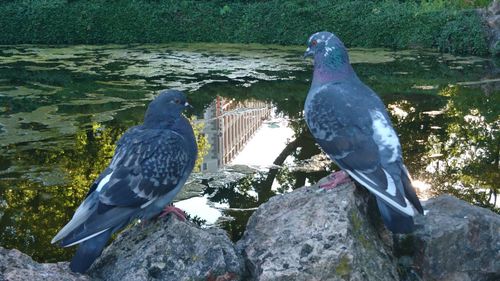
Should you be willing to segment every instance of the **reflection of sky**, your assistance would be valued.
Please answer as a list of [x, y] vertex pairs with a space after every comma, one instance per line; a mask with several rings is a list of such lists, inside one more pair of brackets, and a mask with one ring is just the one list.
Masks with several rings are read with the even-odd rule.
[[288, 127], [288, 122], [286, 119], [278, 117], [273, 114], [270, 119], [265, 121], [252, 138], [238, 155], [231, 162], [231, 164], [240, 164], [261, 167], [267, 167], [271, 166], [276, 158], [286, 146], [287, 142], [293, 138], [294, 134], [293, 130]]
[[211, 225], [215, 223], [218, 218], [222, 216], [222, 212], [218, 209], [221, 207], [226, 207], [227, 204], [223, 204], [211, 202], [206, 196], [201, 197], [195, 197], [184, 200], [174, 203], [176, 207], [181, 209], [188, 214], [192, 216], [196, 216], [206, 221], [207, 224]]
[[[273, 112], [270, 118], [263, 123], [234, 159], [228, 165], [244, 165], [253, 166], [259, 169], [266, 169], [272, 165], [275, 160], [284, 149], [289, 141], [294, 137], [294, 132], [289, 126], [289, 122], [284, 118], [278, 116]], [[202, 197], [196, 197], [176, 202], [174, 205], [184, 211], [191, 216], [195, 216], [206, 221], [206, 225], [213, 225], [220, 218], [224, 215], [222, 211], [228, 209], [229, 205], [213, 202], [206, 195]], [[257, 193], [253, 190], [249, 190], [245, 192], [250, 196], [257, 197]], [[275, 179], [273, 186], [277, 184]]]

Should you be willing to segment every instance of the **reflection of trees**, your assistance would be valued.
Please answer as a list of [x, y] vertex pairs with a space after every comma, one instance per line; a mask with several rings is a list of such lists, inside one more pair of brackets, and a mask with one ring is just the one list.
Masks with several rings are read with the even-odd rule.
[[498, 184], [500, 180], [499, 166], [500, 148], [500, 92], [496, 91], [487, 94], [477, 88], [467, 88], [452, 86], [442, 90], [439, 94], [449, 98], [446, 108], [449, 118], [443, 135], [434, 135], [428, 139], [428, 154], [436, 156], [427, 167], [433, 187], [437, 193], [448, 192], [473, 203], [499, 211], [498, 207], [495, 208], [495, 201], [500, 188]]
[[[54, 261], [67, 260], [73, 254], [74, 248], [60, 248], [50, 244], [50, 240], [61, 227], [69, 220], [87, 192], [90, 185], [98, 175], [108, 164], [114, 152], [115, 143], [127, 128], [114, 124], [105, 127], [94, 123], [91, 129], [80, 131], [76, 134], [73, 147], [69, 149], [62, 149], [55, 147], [50, 150], [38, 149], [24, 150], [18, 149], [18, 154], [13, 157], [19, 159], [23, 165], [50, 168], [52, 174], [58, 173], [62, 179], [58, 181], [65, 183], [46, 186], [37, 179], [17, 179], [1, 180], [0, 185], [0, 243], [3, 247], [16, 248], [32, 256], [38, 261]], [[198, 140], [200, 154], [207, 153], [207, 142], [200, 133], [202, 129], [201, 125], [194, 125], [195, 133]], [[204, 155], [198, 155], [200, 159]]]
[[426, 162], [421, 160], [427, 155], [426, 143], [429, 136], [442, 133], [441, 127], [445, 124], [444, 115], [438, 113], [437, 109], [444, 107], [447, 101], [442, 97], [432, 95], [420, 94], [401, 97], [401, 95], [396, 94], [394, 95], [384, 95], [384, 101], [387, 105], [395, 129], [398, 134], [402, 148], [404, 161], [410, 172], [414, 178], [420, 178], [425, 171]]
[[91, 129], [77, 132], [73, 150], [56, 149], [48, 150], [35, 149], [25, 152], [20, 152], [17, 158], [31, 165], [61, 169], [61, 176], [67, 184], [44, 186], [39, 182], [29, 179], [15, 180], [0, 187], [0, 191], [6, 202], [5, 214], [0, 221], [1, 229], [0, 237], [3, 246], [17, 248], [39, 260], [53, 261], [67, 259], [73, 254], [73, 249], [61, 248], [51, 245], [50, 241], [52, 237], [62, 225], [68, 221], [86, 193], [91, 183], [108, 163], [114, 151], [114, 143], [126, 128], [114, 127], [104, 128], [96, 124]]

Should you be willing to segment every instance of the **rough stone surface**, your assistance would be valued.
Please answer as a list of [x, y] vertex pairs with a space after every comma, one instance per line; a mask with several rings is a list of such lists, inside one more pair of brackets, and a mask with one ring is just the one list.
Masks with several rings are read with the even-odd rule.
[[15, 249], [10, 250], [0, 247], [0, 280], [5, 281], [18, 281], [35, 280], [58, 281], [86, 281], [91, 279], [86, 276], [70, 272], [67, 262], [53, 263], [52, 264], [48, 263], [41, 264], [36, 262], [29, 256]]
[[406, 253], [414, 256], [410, 260], [410, 265], [424, 280], [457, 281], [487, 281], [500, 280], [500, 216], [487, 209], [476, 207], [449, 195], [444, 195], [431, 199], [424, 203], [424, 207], [428, 212], [425, 217], [416, 217], [416, 230], [413, 235], [400, 237], [396, 252]]
[[217, 229], [201, 229], [191, 224], [171, 218], [134, 226], [122, 232], [90, 269], [89, 276], [71, 273], [67, 263], [40, 264], [17, 250], [7, 250], [0, 247], [0, 280], [12, 281], [29, 280], [85, 281], [90, 280], [205, 280], [209, 281], [264, 280], [330, 281], [341, 280], [462, 281], [500, 281], [500, 216], [488, 210], [474, 206], [448, 195], [443, 195], [422, 203], [428, 214], [415, 217], [416, 230], [413, 234], [394, 236], [384, 228], [372, 198], [363, 188], [355, 188], [351, 183], [329, 191], [320, 190], [316, 186], [300, 188], [290, 193], [273, 197], [253, 214], [249, 221], [246, 232], [235, 248], [223, 230]]
[[264, 204], [251, 216], [244, 236], [238, 243], [238, 248], [242, 251], [251, 275], [256, 280], [305, 280], [309, 281], [320, 280], [398, 280], [395, 261], [385, 248], [374, 226], [367, 220], [366, 209], [366, 198], [357, 191], [352, 183], [328, 191], [320, 190], [316, 186], [301, 188], [285, 195], [274, 197]]
[[167, 221], [160, 219], [143, 226], [139, 225], [134, 226], [120, 234], [111, 245], [106, 248], [101, 256], [89, 270], [89, 275], [98, 280], [129, 280], [133, 281], [144, 280], [170, 280], [174, 281], [191, 280], [217, 280], [217, 278], [225, 280], [240, 280], [244, 271], [244, 262], [236, 253], [233, 244], [223, 230], [217, 229], [201, 229], [187, 222], [183, 222], [171, 217]]

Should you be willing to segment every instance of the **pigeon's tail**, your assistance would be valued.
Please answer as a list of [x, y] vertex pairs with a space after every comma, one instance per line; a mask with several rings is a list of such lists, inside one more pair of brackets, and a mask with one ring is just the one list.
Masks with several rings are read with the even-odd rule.
[[401, 179], [402, 179], [402, 183], [404, 188], [405, 196], [407, 198], [420, 214], [423, 214], [424, 212], [423, 208], [418, 198], [411, 182], [411, 178], [408, 171], [404, 165], [403, 164], [402, 169], [403, 171]]
[[391, 232], [396, 233], [409, 233], [413, 231], [414, 227], [413, 217], [401, 213], [401, 212], [395, 210], [381, 199], [377, 198], [377, 203], [380, 213], [385, 225]]
[[81, 243], [78, 248], [76, 253], [73, 258], [70, 264], [70, 268], [73, 272], [84, 273], [90, 267], [97, 257], [99, 257], [107, 241], [109, 240], [113, 230], [110, 229], [92, 238]]

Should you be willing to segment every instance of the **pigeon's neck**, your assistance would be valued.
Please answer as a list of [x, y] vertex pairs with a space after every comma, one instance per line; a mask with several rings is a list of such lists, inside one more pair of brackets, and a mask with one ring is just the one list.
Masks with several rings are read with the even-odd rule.
[[179, 119], [179, 117], [170, 116], [166, 116], [146, 115], [145, 119], [144, 120], [144, 127], [145, 127], [149, 129], [171, 129], [174, 125], [176, 123], [176, 119]]
[[194, 137], [194, 133], [191, 125], [188, 119], [185, 117], [181, 115], [174, 123], [171, 127], [172, 130], [179, 133], [184, 136], [191, 135]]
[[185, 137], [186, 141], [188, 141], [188, 146], [194, 155], [198, 154], [197, 153], [197, 144], [193, 129], [189, 121], [186, 117], [182, 116], [176, 120], [171, 129], [176, 132]]
[[334, 67], [330, 65], [326, 64], [318, 64], [314, 66], [314, 70], [313, 77], [312, 86], [318, 86], [334, 82], [346, 80], [356, 76], [354, 71], [351, 65], [349, 63], [341, 65], [338, 65]]

